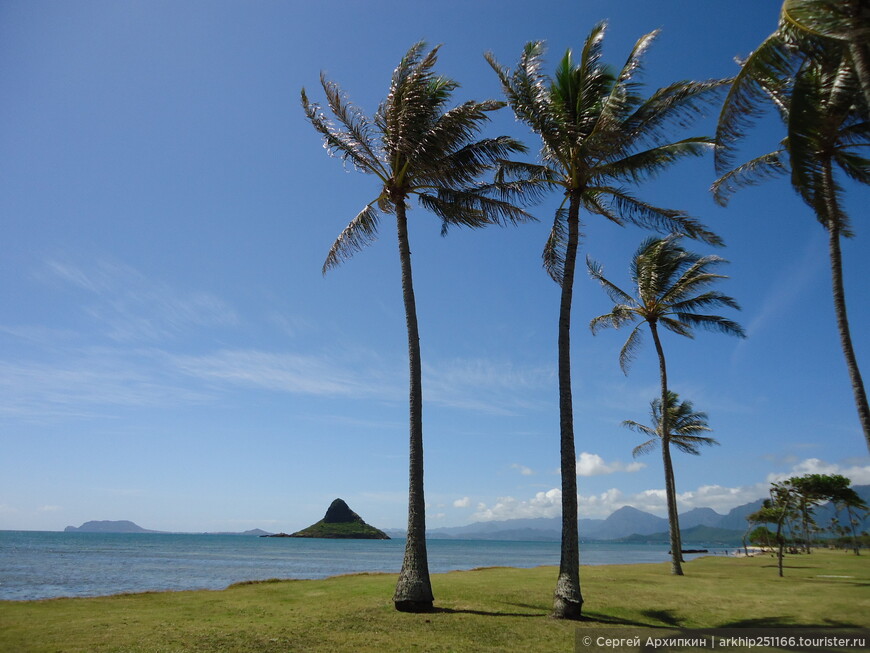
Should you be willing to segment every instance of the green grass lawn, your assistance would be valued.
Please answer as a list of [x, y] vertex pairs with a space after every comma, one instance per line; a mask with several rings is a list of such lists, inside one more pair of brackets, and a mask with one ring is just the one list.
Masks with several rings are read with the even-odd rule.
[[222, 591], [165, 592], [82, 599], [59, 599], [31, 602], [0, 602], [0, 649], [3, 653], [52, 652], [163, 652], [188, 651], [248, 653], [306, 651], [572, 651], [576, 629], [608, 626], [681, 627], [685, 628], [814, 626], [831, 627], [870, 627], [870, 557], [827, 551], [786, 558], [785, 578], [778, 578], [774, 557], [744, 558], [707, 557], [685, 564], [685, 577], [669, 576], [669, 563], [587, 567], [581, 570], [585, 621], [571, 623], [549, 618], [557, 569], [548, 566], [532, 569], [494, 568], [434, 575], [432, 579], [437, 611], [426, 614], [396, 613], [391, 602], [396, 576], [387, 574], [341, 576], [324, 580], [274, 581], [237, 585]]

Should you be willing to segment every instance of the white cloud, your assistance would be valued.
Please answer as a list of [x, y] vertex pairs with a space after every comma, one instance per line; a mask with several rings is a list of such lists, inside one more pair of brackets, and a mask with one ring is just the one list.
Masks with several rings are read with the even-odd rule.
[[767, 476], [767, 483], [777, 482], [793, 476], [800, 476], [808, 474], [838, 474], [849, 478], [853, 485], [870, 484], [870, 465], [853, 464], [848, 466], [827, 462], [817, 458], [808, 458], [794, 465], [789, 472], [781, 473], [773, 473]]
[[467, 496], [453, 501], [453, 506], [457, 508], [468, 508], [471, 504], [471, 499]]
[[40, 512], [54, 512], [62, 510], [62, 506], [50, 505], [45, 505], [36, 509]]
[[627, 464], [618, 461], [614, 461], [610, 463], [606, 463], [601, 456], [582, 451], [577, 461], [577, 475], [584, 477], [612, 474], [618, 472], [636, 472], [646, 467], [646, 463], [634, 462]]
[[561, 514], [561, 491], [555, 488], [545, 492], [539, 492], [532, 498], [521, 502], [512, 497], [500, 497], [491, 508], [482, 503], [478, 505], [478, 509], [471, 518], [477, 521], [485, 521], [524, 518], [553, 517]]
[[534, 471], [530, 468], [523, 465], [517, 464], [516, 463], [511, 465], [511, 469], [515, 469], [519, 471], [520, 474], [526, 476], [530, 476], [534, 474]]
[[[810, 458], [794, 465], [789, 472], [769, 475], [766, 482], [743, 486], [732, 487], [710, 484], [677, 494], [678, 509], [682, 512], [695, 508], [708, 507], [721, 514], [726, 514], [735, 507], [746, 504], [767, 496], [770, 482], [778, 481], [793, 476], [811, 473], [841, 474], [849, 478], [854, 485], [870, 484], [870, 465], [862, 465], [856, 461], [851, 461], [849, 466], [826, 462], [816, 458]], [[605, 518], [620, 507], [627, 506], [662, 516], [666, 513], [666, 491], [661, 488], [654, 488], [627, 495], [615, 487], [595, 495], [578, 495], [579, 518]], [[493, 506], [488, 506], [484, 503], [479, 503], [473, 518], [480, 521], [559, 516], [561, 512], [561, 491], [554, 488], [546, 492], [539, 492], [529, 499], [523, 500], [512, 497], [500, 497]], [[587, 454], [586, 463], [590, 471], [613, 466], [605, 464], [598, 456]]]

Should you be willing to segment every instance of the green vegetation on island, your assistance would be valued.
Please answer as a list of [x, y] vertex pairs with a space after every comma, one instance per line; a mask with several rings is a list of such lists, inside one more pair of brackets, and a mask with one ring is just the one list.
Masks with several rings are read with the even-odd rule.
[[368, 524], [341, 499], [337, 498], [330, 505], [323, 519], [304, 529], [290, 535], [290, 537], [311, 538], [354, 539], [390, 539], [386, 533]]

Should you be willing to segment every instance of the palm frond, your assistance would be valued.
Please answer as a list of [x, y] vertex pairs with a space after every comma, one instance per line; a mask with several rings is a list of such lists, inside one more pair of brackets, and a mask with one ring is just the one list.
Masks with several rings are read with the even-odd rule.
[[676, 313], [681, 323], [694, 327], [699, 327], [707, 330], [735, 336], [745, 338], [746, 334], [741, 325], [733, 321], [723, 317], [714, 315], [707, 315], [684, 312]]
[[[373, 163], [381, 161], [382, 154], [379, 150], [376, 139], [372, 131], [372, 122], [362, 111], [361, 109], [349, 101], [338, 84], [327, 79], [323, 71], [320, 80], [326, 96], [328, 105], [333, 114], [345, 128], [343, 136], [346, 142], [358, 152], [359, 157]], [[386, 173], [382, 168], [381, 172]]]
[[629, 368], [635, 357], [641, 345], [642, 339], [642, 333], [641, 328], [644, 322], [641, 322], [633, 328], [621, 349], [619, 355], [619, 361], [620, 369], [627, 375]]
[[719, 104], [733, 79], [718, 79], [699, 82], [686, 80], [675, 82], [657, 90], [638, 107], [632, 115], [626, 118], [623, 128], [630, 137], [627, 142], [632, 146], [659, 146], [673, 128], [686, 129], [707, 114], [710, 109]]
[[603, 266], [588, 255], [586, 259], [588, 272], [591, 278], [599, 282], [612, 301], [616, 304], [624, 304], [630, 306], [638, 305], [636, 301], [631, 295], [624, 291], [604, 277], [603, 270]]
[[301, 102], [306, 116], [317, 131], [323, 136], [324, 146], [329, 154], [341, 158], [346, 162], [350, 161], [355, 168], [363, 172], [377, 174], [381, 171], [377, 161], [369, 159], [367, 148], [357, 141], [353, 135], [340, 129], [322, 112], [319, 104], [310, 102], [304, 88], [301, 92]]
[[766, 38], [759, 47], [745, 59], [729, 90], [720, 113], [717, 128], [714, 162], [718, 173], [723, 174], [733, 167], [733, 160], [737, 141], [741, 140], [747, 131], [764, 112], [765, 103], [769, 96], [766, 90], [771, 80], [790, 79], [800, 62], [794, 44], [790, 42], [783, 30], [778, 30]]
[[323, 275], [330, 269], [336, 267], [362, 249], [376, 240], [379, 217], [378, 213], [370, 203], [351, 221], [338, 237], [330, 249], [322, 269]]
[[694, 137], [639, 152], [604, 164], [595, 168], [592, 179], [612, 179], [618, 181], [630, 181], [636, 183], [642, 182], [654, 176], [675, 162], [687, 156], [701, 156], [713, 147], [713, 141], [706, 137]]
[[859, 183], [870, 184], [870, 159], [865, 158], [845, 151], [839, 151], [833, 156], [839, 167], [851, 178]]
[[[485, 102], [467, 102], [452, 109], [437, 117], [432, 125], [422, 136], [414, 149], [407, 157], [413, 167], [425, 170], [433, 162], [440, 167], [446, 156], [453, 154], [462, 148], [474, 145], [471, 140], [489, 119], [488, 113], [504, 106], [502, 102], [489, 101]], [[516, 140], [503, 137], [499, 139], [488, 139], [504, 145], [511, 142], [511, 147], [503, 150], [498, 156], [505, 156], [513, 152], [525, 152], [525, 147]], [[485, 161], [485, 165], [492, 163], [492, 157]]]
[[416, 186], [456, 187], [471, 184], [485, 172], [492, 169], [496, 162], [511, 154], [525, 152], [525, 145], [507, 135], [471, 142], [452, 152], [431, 152], [429, 157], [424, 156], [424, 160], [415, 161], [412, 183]]
[[565, 252], [568, 238], [567, 209], [561, 206], [555, 213], [553, 225], [542, 253], [543, 266], [548, 274], [557, 284], [561, 286], [564, 274]]
[[536, 220], [533, 216], [511, 203], [487, 196], [479, 189], [458, 189], [444, 187], [436, 189], [438, 194], [418, 193], [418, 198], [422, 206], [442, 219], [442, 235], [446, 235], [449, 226], [462, 226], [478, 228], [494, 224], [504, 225]]
[[612, 307], [611, 312], [594, 318], [590, 322], [590, 330], [594, 336], [603, 328], [620, 328], [623, 324], [633, 322], [637, 319], [637, 314], [632, 306], [618, 304]]
[[660, 438], [657, 436], [649, 440], [640, 445], [636, 446], [632, 451], [632, 456], [636, 458], [641, 455], [645, 455], [652, 452], [659, 446]]
[[670, 331], [679, 335], [692, 339], [694, 339], [694, 335], [691, 330], [690, 326], [686, 324], [679, 319], [675, 319], [668, 316], [662, 316], [657, 320], [660, 324]]
[[758, 184], [768, 179], [783, 175], [788, 171], [784, 159], [785, 150], [781, 149], [776, 151], [757, 157], [739, 166], [719, 177], [713, 184], [711, 188], [715, 201], [721, 206], [726, 206], [731, 195], [740, 189]]
[[732, 298], [719, 292], [711, 291], [688, 299], [669, 304], [669, 310], [674, 313], [692, 312], [712, 308], [718, 308], [724, 306], [740, 311], [740, 305]]
[[623, 189], [611, 186], [596, 186], [588, 189], [589, 200], [586, 206], [588, 210], [601, 215], [620, 225], [626, 222], [663, 233], [682, 233], [693, 239], [698, 239], [713, 245], [723, 245], [720, 237], [705, 227], [701, 222], [681, 211], [657, 207], [637, 199]]
[[659, 33], [659, 29], [642, 36], [635, 44], [603, 104], [602, 110], [594, 131], [600, 134], [618, 130], [627, 118], [643, 101], [639, 93], [639, 84], [633, 79], [641, 72], [643, 56]]

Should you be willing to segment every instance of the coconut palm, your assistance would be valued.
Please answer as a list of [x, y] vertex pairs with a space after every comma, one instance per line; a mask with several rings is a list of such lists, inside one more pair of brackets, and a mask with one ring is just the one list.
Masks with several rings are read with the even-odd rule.
[[[735, 190], [775, 176], [790, 173], [792, 187], [813, 210], [818, 220], [828, 233], [829, 259], [834, 306], [841, 346], [852, 386], [854, 399], [868, 449], [870, 449], [870, 407], [852, 342], [845, 298], [840, 239], [853, 236], [849, 219], [842, 207], [843, 187], [834, 175], [837, 170], [858, 183], [870, 184], [870, 160], [858, 153], [870, 144], [870, 122], [852, 62], [842, 51], [831, 48], [825, 57], [807, 58], [791, 77], [783, 78], [773, 73], [757, 80], [757, 86], [775, 106], [786, 127], [786, 136], [775, 151], [756, 158], [723, 174], [712, 187], [716, 200], [724, 206]], [[734, 118], [730, 110], [723, 110], [719, 131], [729, 143], [728, 122]]]
[[531, 218], [523, 211], [492, 194], [493, 188], [477, 181], [496, 159], [525, 150], [519, 142], [507, 137], [474, 140], [491, 112], [505, 105], [496, 101], [468, 102], [444, 111], [457, 82], [433, 73], [438, 47], [425, 54], [424, 42], [412, 46], [393, 73], [389, 93], [372, 119], [347, 100], [338, 85], [321, 75], [321, 83], [334, 120], [322, 113], [319, 105], [310, 101], [303, 88], [301, 97], [306, 116], [323, 138], [327, 150], [358, 170], [376, 176], [380, 188], [377, 196], [354, 217], [332, 246], [324, 263], [324, 274], [376, 239], [381, 214], [393, 214], [396, 219], [408, 340], [410, 377], [410, 443], [408, 529], [404, 560], [393, 600], [397, 610], [420, 611], [432, 608], [433, 599], [428, 570], [425, 537], [425, 509], [423, 481], [421, 359], [406, 214], [409, 199], [415, 195], [420, 204], [442, 220], [442, 234], [452, 225], [479, 227], [495, 223], [513, 223]]
[[[669, 390], [667, 395], [668, 427], [668, 438], [662, 438], [662, 402], [660, 397], [652, 400], [650, 404], [651, 427], [631, 420], [624, 421], [622, 425], [647, 437], [647, 441], [635, 447], [632, 453], [634, 457], [652, 452], [660, 443], [663, 447], [672, 445], [681, 451], [693, 455], [700, 455], [699, 447], [718, 445], [718, 440], [701, 434], [712, 431], [708, 424], [708, 415], [703, 412], [695, 412], [692, 402], [679, 400], [678, 394]], [[676, 533], [679, 548], [681, 552], [681, 539], [678, 513], [675, 508], [669, 515], [669, 528], [671, 533]], [[674, 469], [666, 465], [664, 471], [667, 492], [676, 497]], [[670, 461], [669, 455], [663, 459]]]
[[540, 193], [550, 189], [565, 193], [543, 253], [544, 267], [561, 288], [558, 328], [558, 362], [562, 499], [562, 544], [560, 570], [554, 597], [554, 617], [579, 618], [583, 601], [580, 591], [576, 467], [571, 386], [570, 325], [581, 209], [620, 225], [631, 224], [667, 232], [678, 231], [717, 245], [721, 240], [684, 212], [655, 206], [636, 198], [624, 186], [641, 182], [684, 157], [700, 155], [710, 146], [709, 138], [695, 137], [672, 142], [668, 134], [672, 127], [686, 125], [716, 99], [720, 81], [674, 83], [643, 98], [637, 79], [644, 55], [658, 32], [649, 33], [637, 41], [624, 66], [617, 72], [601, 61], [605, 23], [595, 26], [585, 41], [578, 61], [570, 49], [560, 61], [553, 79], [543, 73], [544, 42], [528, 42], [514, 71], [500, 66], [490, 52], [485, 56], [500, 79], [504, 93], [517, 118], [527, 124], [542, 140], [540, 164], [503, 161], [496, 178], [503, 188], [522, 193]]
[[[619, 360], [622, 370], [626, 372], [641, 342], [641, 328], [645, 323], [650, 330], [658, 356], [661, 388], [660, 405], [668, 406], [668, 385], [666, 361], [659, 333], [659, 326], [682, 336], [693, 337], [693, 328], [697, 327], [741, 337], [745, 335], [741, 326], [733, 321], [717, 315], [710, 315], [699, 311], [725, 306], [739, 310], [737, 302], [729, 296], [705, 288], [718, 280], [728, 278], [711, 271], [725, 260], [717, 256], [702, 256], [685, 250], [680, 244], [681, 235], [674, 234], [664, 238], [648, 238], [640, 245], [632, 260], [630, 270], [635, 295], [629, 294], [604, 277], [602, 266], [587, 257], [587, 264], [591, 277], [598, 281], [615, 304], [609, 313], [594, 318], [590, 324], [593, 334], [605, 327], [619, 327], [637, 322], [621, 350]], [[659, 424], [664, 468], [671, 469], [670, 448], [671, 427], [669, 410], [663, 410]], [[672, 574], [682, 575], [679, 535], [673, 522], [669, 526], [672, 557]], [[676, 515], [676, 497], [672, 486], [666, 485], [668, 515]]]

